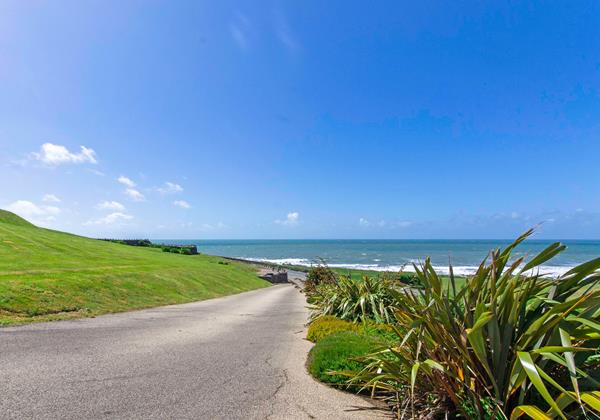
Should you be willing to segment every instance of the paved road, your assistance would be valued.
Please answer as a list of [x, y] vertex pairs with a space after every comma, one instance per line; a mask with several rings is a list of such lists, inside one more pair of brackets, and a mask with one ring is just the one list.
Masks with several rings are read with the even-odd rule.
[[0, 329], [0, 419], [41, 418], [137, 418], [141, 419], [160, 418], [228, 419], [245, 418], [374, 418], [383, 416], [367, 400], [329, 388], [312, 380], [306, 373], [304, 363], [310, 344], [304, 338], [307, 312], [303, 296], [291, 285], [287, 284], [213, 300], [71, 321], [66, 321]]

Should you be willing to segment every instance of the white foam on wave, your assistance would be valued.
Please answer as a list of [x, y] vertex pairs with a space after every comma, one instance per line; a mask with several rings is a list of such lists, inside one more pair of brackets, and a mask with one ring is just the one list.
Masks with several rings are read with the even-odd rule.
[[268, 263], [284, 265], [292, 265], [305, 266], [309, 267], [316, 264], [314, 262], [308, 259], [300, 258], [288, 258], [276, 259], [256, 258], [238, 257], [240, 258], [252, 261]]
[[[563, 266], [541, 266], [523, 273], [527, 275], [533, 275], [537, 274], [542, 276], [559, 277], [569, 271], [573, 267]], [[459, 276], [469, 276], [475, 274], [479, 266], [454, 266], [452, 267], [454, 275]], [[449, 275], [450, 271], [448, 266], [433, 266], [434, 270], [441, 275]], [[405, 271], [414, 272], [414, 266], [410, 265], [405, 267]]]
[[[342, 268], [360, 270], [366, 270], [384, 272], [398, 272], [400, 271], [411, 272], [415, 271], [412, 263], [401, 265], [358, 264], [354, 263], [330, 263], [328, 267], [337, 268]], [[296, 265], [309, 267], [315, 265], [315, 261], [303, 258], [285, 258], [277, 259], [255, 258], [244, 258], [253, 261], [284, 265]], [[564, 274], [574, 267], [569, 266], [540, 266], [526, 273], [527, 275], [537, 274], [545, 276], [558, 277]], [[452, 266], [454, 275], [459, 276], [466, 276], [473, 275], [477, 270], [479, 266]], [[434, 270], [441, 275], [449, 275], [449, 266], [433, 266]], [[419, 266], [419, 261], [413, 261]]]

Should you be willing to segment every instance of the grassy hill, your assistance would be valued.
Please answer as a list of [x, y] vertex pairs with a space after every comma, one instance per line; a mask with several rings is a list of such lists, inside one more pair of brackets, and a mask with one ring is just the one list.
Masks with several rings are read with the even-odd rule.
[[258, 278], [252, 266], [225, 261], [220, 258], [202, 255], [192, 256], [164, 253], [159, 249], [135, 247], [96, 240], [37, 227], [12, 213], [0, 209], [0, 325], [91, 316], [101, 314], [212, 298], [267, 286], [267, 282]]

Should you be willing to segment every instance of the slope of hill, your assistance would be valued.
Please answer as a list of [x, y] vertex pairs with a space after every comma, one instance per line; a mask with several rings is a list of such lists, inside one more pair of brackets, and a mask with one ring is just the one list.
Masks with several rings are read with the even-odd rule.
[[21, 217], [11, 212], [4, 210], [0, 209], [0, 223], [9, 224], [19, 226], [27, 226], [32, 227], [35, 226], [28, 221]]
[[91, 239], [70, 234], [36, 227], [12, 213], [0, 209], [0, 325], [90, 316], [106, 313], [200, 300], [231, 294], [267, 286], [267, 282], [258, 278], [252, 266], [225, 261], [220, 258], [203, 255], [191, 256], [166, 253], [159, 249], [135, 247]]

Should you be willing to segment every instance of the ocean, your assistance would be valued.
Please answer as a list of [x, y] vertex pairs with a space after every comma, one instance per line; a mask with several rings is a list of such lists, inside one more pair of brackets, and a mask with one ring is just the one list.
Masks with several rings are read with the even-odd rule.
[[[504, 240], [177, 240], [154, 240], [158, 243], [196, 244], [200, 253], [276, 263], [310, 266], [322, 259], [332, 267], [386, 271], [412, 270], [412, 262], [418, 263], [429, 256], [436, 271], [442, 274], [448, 273], [448, 263], [452, 263], [455, 274], [460, 275], [472, 274], [491, 249], [508, 245], [512, 241]], [[600, 240], [566, 240], [567, 249], [541, 267], [540, 273], [557, 276], [567, 271], [573, 266], [600, 256]], [[513, 255], [531, 258], [554, 241], [546, 240], [527, 240], [517, 248]]]

